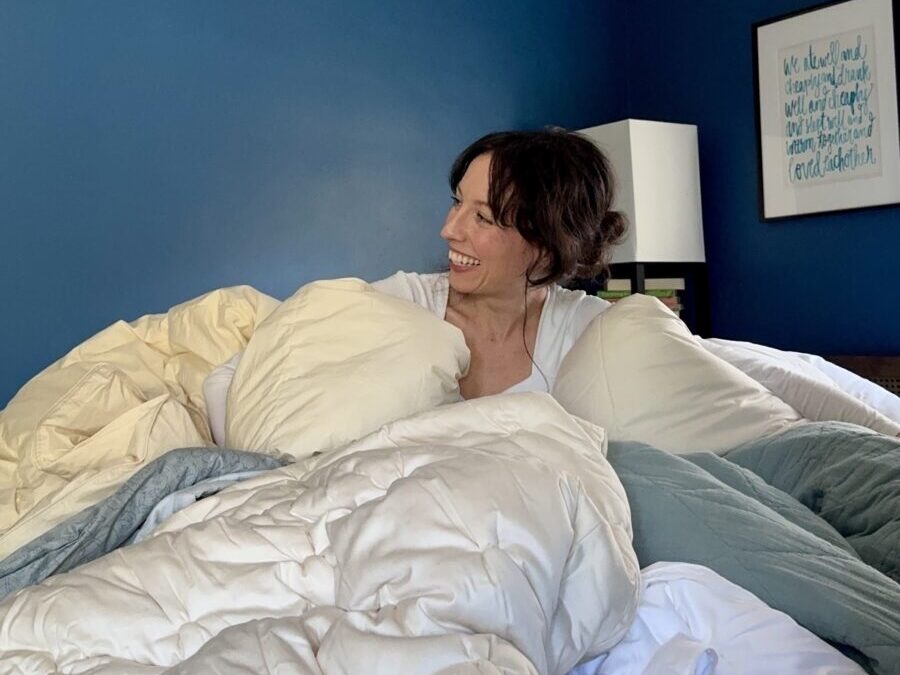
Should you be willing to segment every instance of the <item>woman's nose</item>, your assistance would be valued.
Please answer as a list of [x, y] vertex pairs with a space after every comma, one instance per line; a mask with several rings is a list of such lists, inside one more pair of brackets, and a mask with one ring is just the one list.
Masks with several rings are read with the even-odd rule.
[[440, 234], [442, 238], [448, 241], [461, 239], [461, 227], [458, 209], [451, 209], [446, 216], [445, 221]]

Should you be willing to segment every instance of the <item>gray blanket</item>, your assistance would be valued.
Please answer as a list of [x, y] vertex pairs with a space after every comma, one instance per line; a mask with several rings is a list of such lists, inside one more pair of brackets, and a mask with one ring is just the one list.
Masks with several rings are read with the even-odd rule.
[[171, 451], [143, 467], [131, 477], [112, 495], [101, 502], [78, 513], [0, 561], [0, 599], [19, 589], [38, 583], [54, 574], [71, 570], [125, 544], [139, 529], [158, 502], [172, 493], [210, 478], [247, 471], [278, 468], [285, 463], [280, 459], [255, 453], [215, 448], [185, 448]]
[[[826, 423], [800, 426], [781, 435], [739, 447], [723, 458], [705, 454], [680, 458], [634, 443], [610, 443], [609, 459], [621, 478], [632, 507], [635, 548], [642, 567], [660, 561], [682, 561], [705, 565], [753, 593], [774, 608], [784, 611], [809, 630], [860, 658], [871, 672], [900, 675], [900, 584], [861, 559], [857, 552], [886, 571], [895, 570], [897, 551], [890, 537], [900, 521], [899, 494], [889, 486], [900, 465], [900, 441], [849, 425]], [[869, 526], [884, 531], [886, 547], [878, 546], [861, 533]], [[830, 517], [829, 523], [787, 493], [791, 492]], [[845, 508], [832, 507], [832, 501], [843, 501]], [[847, 542], [844, 532], [857, 534]], [[760, 472], [751, 474], [740, 467]]]

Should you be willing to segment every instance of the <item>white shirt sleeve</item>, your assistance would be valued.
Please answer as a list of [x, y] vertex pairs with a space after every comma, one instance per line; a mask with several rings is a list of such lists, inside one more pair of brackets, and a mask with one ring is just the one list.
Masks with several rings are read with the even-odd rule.
[[399, 298], [411, 301], [431, 312], [441, 319], [445, 319], [449, 290], [449, 283], [447, 275], [439, 273], [427, 274], [409, 273], [400, 271], [389, 277], [372, 283], [372, 287], [380, 292]]
[[402, 271], [383, 279], [373, 282], [369, 285], [380, 292], [399, 298], [415, 301], [414, 295], [410, 284], [408, 280], [409, 275]]
[[203, 393], [206, 405], [208, 421], [215, 443], [220, 446], [224, 446], [225, 438], [226, 407], [228, 392], [237, 367], [243, 355], [243, 351], [236, 354], [228, 361], [215, 368], [203, 382]]

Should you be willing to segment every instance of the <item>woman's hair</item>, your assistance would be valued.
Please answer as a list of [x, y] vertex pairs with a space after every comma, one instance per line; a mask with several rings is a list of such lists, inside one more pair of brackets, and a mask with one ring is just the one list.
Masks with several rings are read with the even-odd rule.
[[495, 222], [504, 227], [515, 227], [524, 239], [543, 252], [547, 264], [540, 278], [532, 278], [533, 269], [529, 269], [527, 277], [531, 286], [596, 277], [606, 270], [612, 247], [624, 236], [627, 224], [621, 213], [611, 210], [614, 191], [614, 180], [608, 161], [601, 151], [587, 138], [560, 128], [549, 128], [541, 131], [491, 133], [477, 140], [459, 155], [452, 166], [449, 179], [451, 189], [454, 193], [472, 161], [483, 154], [491, 154], [488, 200]]

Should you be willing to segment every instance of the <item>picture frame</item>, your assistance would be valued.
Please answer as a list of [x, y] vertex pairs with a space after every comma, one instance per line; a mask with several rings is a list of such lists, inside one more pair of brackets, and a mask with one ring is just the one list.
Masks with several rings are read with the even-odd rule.
[[772, 221], [803, 215], [841, 212], [900, 203], [900, 113], [898, 109], [898, 15], [900, 0], [838, 0], [752, 24], [759, 184], [759, 206], [761, 220]]

